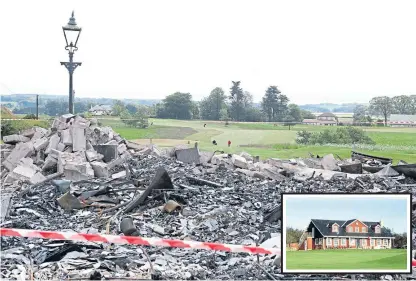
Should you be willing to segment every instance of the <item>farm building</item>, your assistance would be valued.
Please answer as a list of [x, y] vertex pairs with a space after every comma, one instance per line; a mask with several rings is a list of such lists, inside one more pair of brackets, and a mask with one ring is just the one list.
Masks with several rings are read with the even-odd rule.
[[305, 119], [301, 122], [304, 124], [317, 125], [337, 125], [338, 121], [338, 119], [336, 115], [330, 112], [326, 112], [328, 113], [323, 113], [319, 115], [316, 119]]
[[92, 106], [90, 110], [89, 111], [92, 115], [97, 116], [106, 115], [110, 115], [112, 111], [112, 106], [110, 105], [95, 105], [97, 106]]
[[416, 115], [408, 115], [396, 114], [392, 114], [391, 113], [389, 122], [390, 126], [395, 127], [416, 127]]
[[299, 243], [299, 250], [331, 249], [336, 248], [351, 248], [370, 249], [385, 248], [390, 249], [392, 246], [394, 237], [389, 231], [382, 227], [381, 222], [371, 222], [361, 221], [357, 219], [353, 219], [344, 221], [338, 220], [330, 220], [312, 219], [309, 224], [306, 230], [302, 236]]

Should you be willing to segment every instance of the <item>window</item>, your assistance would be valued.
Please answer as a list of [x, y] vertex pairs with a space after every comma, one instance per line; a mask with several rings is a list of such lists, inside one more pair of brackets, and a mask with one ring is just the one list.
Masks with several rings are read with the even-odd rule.
[[366, 227], [362, 227], [362, 231], [363, 233], [367, 232], [367, 228]]
[[377, 239], [377, 245], [380, 246], [381, 246], [381, 239]]
[[322, 245], [322, 238], [316, 238], [315, 241], [315, 245]]
[[330, 246], [332, 245], [332, 238], [327, 238], [327, 245]]
[[334, 238], [334, 247], [337, 247], [338, 245], [338, 238]]
[[353, 232], [353, 227], [351, 226], [348, 227], [348, 232]]
[[361, 239], [361, 246], [367, 246], [367, 240], [365, 239]]
[[346, 238], [342, 238], [341, 241], [341, 246], [346, 246]]
[[375, 246], [375, 240], [374, 239], [370, 239], [370, 242], [371, 246]]
[[356, 226], [355, 228], [355, 232], [359, 232], [359, 227]]
[[351, 238], [353, 239], [350, 239], [350, 246], [355, 246], [355, 238]]
[[388, 239], [384, 239], [384, 246], [388, 246]]
[[380, 226], [376, 226], [375, 229], [375, 233], [380, 233], [381, 231], [380, 230]]
[[333, 225], [332, 228], [333, 233], [334, 232], [338, 232], [338, 225]]

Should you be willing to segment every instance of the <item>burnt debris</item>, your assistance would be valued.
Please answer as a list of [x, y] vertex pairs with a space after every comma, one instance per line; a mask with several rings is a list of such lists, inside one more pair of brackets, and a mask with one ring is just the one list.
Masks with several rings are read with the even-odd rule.
[[[248, 245], [263, 245], [280, 247], [281, 231], [281, 193], [338, 192], [348, 193], [367, 192], [415, 193], [416, 180], [395, 169], [393, 165], [381, 163], [383, 172], [374, 175], [363, 168], [368, 158], [341, 160], [331, 155], [316, 158], [283, 160], [274, 158], [263, 161], [246, 153], [231, 155], [199, 152], [197, 148], [178, 147], [162, 151], [153, 145], [140, 145], [125, 141], [108, 127], [100, 128], [95, 121], [67, 114], [56, 119], [50, 130], [38, 128], [6, 139], [8, 144], [2, 145], [2, 166], [1, 227], [14, 228], [167, 238]], [[48, 240], [31, 238], [1, 237], [1, 279], [88, 279], [93, 280], [114, 278], [147, 279], [180, 279], [185, 280], [208, 279], [226, 280], [231, 279], [260, 279], [281, 280], [314, 279], [320, 280], [341, 279], [391, 279], [400, 280], [411, 279], [411, 275], [284, 275], [280, 273], [280, 258], [275, 256], [253, 256], [246, 254], [180, 249]], [[198, 162], [195, 152], [201, 157]], [[412, 164], [400, 163], [405, 167]]]

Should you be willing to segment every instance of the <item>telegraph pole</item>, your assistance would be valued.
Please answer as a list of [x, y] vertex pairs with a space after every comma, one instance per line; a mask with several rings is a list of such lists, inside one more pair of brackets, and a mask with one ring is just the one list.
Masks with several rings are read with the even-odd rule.
[[38, 121], [39, 117], [39, 96], [37, 93], [36, 98], [36, 118]]

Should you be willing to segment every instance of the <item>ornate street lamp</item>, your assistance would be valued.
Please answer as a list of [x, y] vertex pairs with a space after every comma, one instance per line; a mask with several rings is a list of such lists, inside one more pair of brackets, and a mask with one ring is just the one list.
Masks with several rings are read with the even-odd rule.
[[66, 45], [65, 49], [69, 52], [69, 62], [61, 62], [61, 65], [64, 65], [67, 69], [69, 73], [69, 113], [74, 113], [74, 101], [73, 78], [73, 73], [76, 68], [82, 64], [81, 62], [73, 62], [73, 58], [74, 52], [78, 50], [77, 44], [82, 28], [78, 27], [75, 20], [74, 15], [74, 11], [73, 11], [70, 19], [67, 25], [62, 27], [66, 41]]

